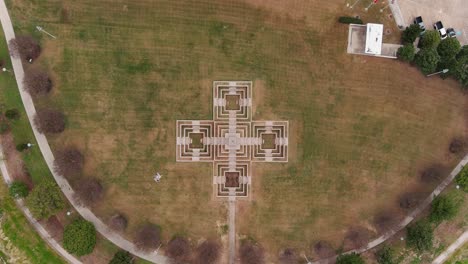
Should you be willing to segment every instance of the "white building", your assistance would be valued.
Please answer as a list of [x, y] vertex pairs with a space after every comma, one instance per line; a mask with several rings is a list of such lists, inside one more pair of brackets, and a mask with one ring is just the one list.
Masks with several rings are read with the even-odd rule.
[[395, 44], [383, 43], [384, 28], [382, 24], [369, 23], [365, 25], [355, 24], [350, 24], [349, 26], [348, 43], [347, 52], [351, 54], [355, 54], [388, 58], [397, 58], [396, 54], [399, 47], [403, 45]]

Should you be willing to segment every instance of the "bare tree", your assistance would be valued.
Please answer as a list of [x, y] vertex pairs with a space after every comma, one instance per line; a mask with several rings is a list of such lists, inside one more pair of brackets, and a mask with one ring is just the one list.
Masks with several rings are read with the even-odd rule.
[[103, 198], [104, 194], [104, 190], [101, 184], [97, 179], [93, 178], [86, 178], [81, 180], [80, 181], [76, 189], [76, 193], [75, 194], [78, 201], [85, 205], [91, 205], [99, 201]]
[[296, 254], [293, 249], [289, 248], [287, 248], [280, 254], [279, 258], [279, 262], [282, 264], [297, 264], [298, 262], [298, 258]]
[[251, 242], [245, 242], [240, 248], [240, 262], [243, 264], [260, 264], [264, 263], [264, 253], [263, 248], [262, 248], [258, 245]]
[[80, 151], [74, 147], [71, 146], [58, 151], [59, 152], [55, 156], [54, 167], [56, 171], [63, 176], [69, 179], [80, 175], [82, 171], [84, 163], [84, 158]]
[[127, 218], [123, 215], [119, 213], [113, 216], [112, 216], [109, 222], [110, 227], [115, 230], [120, 231], [124, 231], [126, 228], [128, 223]]
[[34, 123], [37, 129], [41, 133], [48, 133], [55, 134], [63, 132], [65, 129], [65, 117], [63, 113], [59, 111], [51, 109], [39, 109], [34, 118]]
[[421, 181], [425, 183], [436, 183], [440, 182], [447, 172], [446, 168], [443, 166], [439, 164], [433, 164], [425, 169], [421, 174]]
[[135, 239], [135, 243], [136, 245], [140, 250], [147, 251], [155, 250], [161, 243], [161, 231], [160, 227], [151, 224], [147, 224], [143, 226], [137, 231], [137, 233]]
[[381, 232], [385, 232], [397, 225], [400, 219], [400, 213], [396, 210], [383, 210], [376, 215], [373, 220], [375, 226], [376, 226], [377, 230]]
[[411, 210], [415, 208], [426, 198], [426, 194], [417, 191], [414, 191], [410, 192], [406, 192], [399, 196], [399, 204], [400, 208], [407, 210]]
[[171, 258], [177, 263], [181, 263], [188, 260], [191, 254], [190, 244], [189, 243], [185, 238], [181, 237], [175, 237], [168, 243], [166, 251], [167, 255]]
[[316, 254], [319, 258], [327, 258], [332, 256], [335, 255], [335, 250], [334, 250], [332, 245], [329, 242], [321, 240], [314, 244], [313, 249]]
[[9, 44], [10, 52], [14, 57], [20, 57], [25, 60], [29, 61], [30, 60], [34, 60], [40, 56], [41, 52], [41, 48], [39, 44], [34, 38], [30, 36], [29, 36], [22, 35], [18, 36], [14, 39], [10, 40]]
[[47, 72], [44, 71], [36, 67], [32, 67], [26, 71], [24, 76], [23, 83], [26, 91], [34, 96], [40, 95], [44, 95], [50, 92], [53, 86], [53, 84]]
[[449, 149], [450, 153], [454, 154], [458, 154], [463, 153], [465, 149], [466, 149], [468, 144], [461, 138], [453, 138], [449, 146]]
[[357, 226], [353, 226], [355, 227], [350, 227], [345, 236], [344, 243], [344, 248], [347, 249], [351, 249], [360, 247], [366, 244], [370, 237], [370, 231], [367, 229], [363, 227]]
[[212, 264], [216, 263], [219, 258], [220, 254], [220, 246], [218, 242], [208, 240], [206, 241], [205, 241], [197, 247], [197, 253], [195, 259], [194, 264]]

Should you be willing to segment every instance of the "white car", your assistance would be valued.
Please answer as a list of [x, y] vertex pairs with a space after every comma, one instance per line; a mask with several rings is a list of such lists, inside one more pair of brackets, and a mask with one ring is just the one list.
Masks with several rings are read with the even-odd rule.
[[446, 30], [443, 26], [442, 22], [440, 21], [439, 21], [434, 24], [434, 29], [438, 31], [440, 35], [441, 39], [443, 39], [447, 38], [447, 34]]

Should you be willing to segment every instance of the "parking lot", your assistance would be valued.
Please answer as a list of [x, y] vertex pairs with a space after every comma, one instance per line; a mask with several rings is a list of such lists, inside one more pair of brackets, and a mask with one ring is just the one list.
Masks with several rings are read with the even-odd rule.
[[440, 20], [443, 24], [445, 28], [454, 28], [457, 33], [457, 37], [462, 45], [468, 45], [468, 0], [400, 0], [398, 2], [404, 19], [407, 25], [413, 23], [413, 19], [418, 16], [422, 16], [425, 25], [427, 29], [433, 29], [433, 24]]

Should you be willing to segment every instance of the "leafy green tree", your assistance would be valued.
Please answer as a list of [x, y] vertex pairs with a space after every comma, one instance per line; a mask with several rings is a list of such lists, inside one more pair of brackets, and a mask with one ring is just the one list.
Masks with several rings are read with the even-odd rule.
[[397, 52], [397, 56], [400, 60], [410, 62], [414, 60], [415, 54], [415, 49], [413, 45], [414, 44], [405, 44], [405, 45], [399, 48]]
[[14, 181], [9, 187], [9, 193], [11, 197], [16, 198], [22, 198], [26, 197], [29, 193], [29, 189], [27, 185], [23, 182], [19, 181]]
[[61, 195], [61, 192], [55, 182], [47, 180], [38, 184], [31, 192], [26, 199], [26, 204], [35, 218], [40, 219], [47, 218], [53, 215], [64, 208], [65, 204], [63, 199]]
[[421, 37], [420, 44], [421, 48], [426, 49], [437, 48], [441, 40], [438, 32], [434, 30], [429, 30]]
[[336, 259], [336, 264], [365, 264], [364, 260], [362, 258], [359, 254], [353, 253], [349, 254], [343, 255], [338, 256], [337, 261]]
[[21, 152], [29, 148], [28, 144], [26, 143], [21, 143], [17, 145], [16, 148], [17, 151]]
[[81, 219], [75, 219], [72, 223], [65, 227], [63, 235], [63, 247], [70, 253], [79, 256], [90, 254], [93, 250], [95, 246], [96, 242], [96, 230], [94, 226], [91, 222]]
[[429, 222], [425, 221], [420, 221], [412, 225], [407, 228], [407, 245], [419, 251], [429, 250], [433, 245], [433, 231], [432, 227]]
[[456, 68], [458, 63], [454, 56], [450, 58], [442, 59], [440, 60], [438, 65], [436, 71], [441, 71], [445, 69], [446, 69], [450, 70], [446, 73], [443, 73], [439, 75], [444, 79], [450, 76], [453, 76], [456, 71]]
[[387, 246], [385, 246], [376, 252], [377, 262], [380, 264], [396, 264], [397, 262], [395, 258], [395, 253], [393, 249]]
[[18, 109], [9, 109], [5, 112], [5, 116], [9, 119], [12, 120], [16, 120], [20, 118], [20, 111], [19, 113]]
[[458, 174], [456, 178], [456, 182], [464, 192], [468, 192], [468, 166], [465, 166], [462, 171]]
[[430, 220], [435, 223], [439, 223], [445, 220], [449, 220], [456, 216], [458, 212], [460, 204], [459, 201], [456, 201], [454, 196], [452, 195], [442, 195], [444, 196], [439, 196], [434, 199], [431, 206]]
[[402, 32], [402, 40], [403, 44], [413, 44], [417, 37], [419, 36], [422, 31], [419, 25], [413, 24], [412, 23], [409, 27], [405, 27], [407, 28]]
[[468, 87], [468, 45], [465, 45], [456, 56], [457, 63], [454, 71], [453, 74], [456, 78], [465, 88]]
[[116, 252], [114, 256], [109, 263], [110, 264], [131, 264], [134, 262], [134, 258], [133, 257], [130, 253], [126, 251], [121, 250], [117, 252]]
[[456, 56], [459, 52], [461, 50], [461, 46], [459, 42], [456, 38], [447, 38], [443, 40], [442, 40], [438, 46], [437, 49], [439, 55], [444, 59], [448, 59]]
[[435, 72], [437, 68], [437, 66], [440, 60], [440, 57], [437, 52], [436, 49], [432, 48], [430, 49], [422, 49], [416, 54], [414, 62], [420, 69], [425, 75]]

